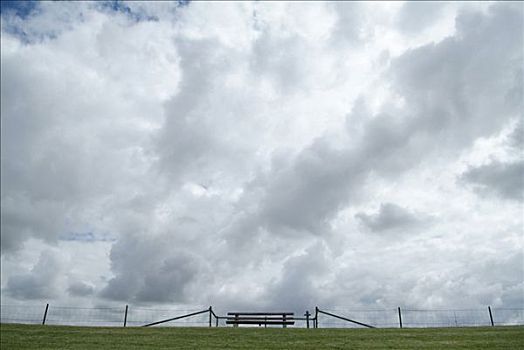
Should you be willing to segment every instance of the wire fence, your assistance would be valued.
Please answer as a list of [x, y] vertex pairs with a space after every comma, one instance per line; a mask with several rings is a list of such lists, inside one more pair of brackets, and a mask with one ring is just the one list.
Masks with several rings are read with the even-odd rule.
[[[179, 315], [185, 315], [204, 310], [207, 308], [200, 308], [154, 309], [124, 306], [122, 307], [81, 307], [57, 306], [46, 304], [48, 305], [0, 305], [0, 323], [7, 323], [35, 324], [58, 325], [87, 326], [121, 327], [128, 326], [141, 326], [161, 320], [170, 318]], [[209, 315], [203, 313], [198, 315], [160, 324], [157, 326], [175, 326], [188, 327], [209, 326]]]
[[[359, 309], [347, 309], [331, 308], [329, 309], [321, 309], [327, 312], [342, 316], [353, 320], [380, 328], [388, 328], [399, 327], [398, 309], [363, 310]], [[318, 323], [320, 328], [362, 328], [358, 324], [335, 318], [321, 313], [318, 316]]]
[[[127, 323], [130, 326], [140, 326], [175, 317], [176, 316], [191, 314], [206, 309], [205, 307], [196, 308], [159, 309], [135, 308], [129, 307]], [[209, 325], [209, 315], [204, 313], [201, 314], [164, 323], [157, 325], [160, 327], [170, 326], [181, 327], [201, 327]]]
[[42, 322], [44, 312], [45, 308], [45, 305], [0, 305], [0, 323], [14, 323], [33, 324], [37, 324]]
[[[159, 309], [123, 306], [119, 307], [76, 307], [48, 305], [0, 305], [0, 323], [9, 323], [86, 326], [135, 327], [148, 325], [163, 327], [226, 327], [225, 317], [218, 315], [209, 307], [186, 307]], [[438, 327], [468, 327], [514, 325], [524, 325], [524, 308], [493, 308], [489, 307], [478, 309], [442, 309], [438, 310], [422, 309], [403, 309], [399, 308], [370, 310], [343, 308], [321, 309], [315, 308], [315, 313], [306, 319], [300, 314], [295, 314], [295, 328], [304, 328], [311, 323], [311, 327], [326, 328], [359, 328], [363, 327], [378, 328], [415, 328]]]
[[524, 325], [524, 308], [495, 308], [487, 307], [483, 309], [403, 309], [399, 308], [391, 309], [371, 310], [345, 309], [341, 308], [331, 309], [322, 309], [318, 314], [318, 327], [327, 328], [361, 328], [362, 325], [328, 315], [325, 312], [371, 326], [377, 328], [418, 328], [441, 327], [468, 327]]
[[430, 313], [426, 310], [414, 310], [406, 309], [403, 310], [404, 320], [404, 325], [407, 327], [460, 327], [479, 326], [488, 326], [492, 324], [489, 316], [489, 310], [468, 309], [456, 310], [434, 310]]
[[493, 316], [495, 324], [500, 325], [524, 325], [524, 308], [496, 308]]
[[87, 308], [71, 307], [53, 306], [48, 308], [48, 311], [45, 323], [51, 325], [64, 325], [91, 326], [95, 325], [108, 326], [119, 326], [123, 324], [124, 308]]

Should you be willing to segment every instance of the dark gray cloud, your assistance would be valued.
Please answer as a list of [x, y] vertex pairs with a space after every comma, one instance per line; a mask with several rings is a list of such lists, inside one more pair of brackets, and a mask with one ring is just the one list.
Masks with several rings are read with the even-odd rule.
[[[360, 134], [350, 134], [357, 146], [350, 148], [334, 148], [327, 140], [319, 139], [285, 164], [276, 164], [269, 174], [262, 174], [254, 189], [263, 195], [248, 198], [259, 201], [254, 215], [250, 215], [250, 232], [256, 232], [258, 227], [266, 227], [272, 232], [278, 232], [280, 228], [288, 228], [282, 232], [306, 232], [327, 233], [326, 224], [342, 208], [354, 200], [352, 190], [358, 189], [370, 173], [382, 176], [398, 176], [424, 161], [431, 155], [456, 153], [458, 149], [469, 147], [476, 138], [498, 132], [513, 116], [517, 107], [508, 105], [503, 95], [513, 87], [513, 83], [507, 84], [506, 75], [512, 76], [520, 66], [513, 58], [522, 56], [521, 47], [518, 40], [509, 39], [513, 31], [522, 26], [522, 13], [515, 13], [503, 7], [493, 6], [488, 16], [466, 13], [456, 20], [461, 23], [477, 18], [480, 24], [476, 27], [460, 25], [460, 34], [436, 44], [430, 44], [406, 53], [394, 60], [387, 75], [391, 77], [395, 89], [406, 99], [405, 108], [384, 111], [374, 116], [368, 115], [362, 126]], [[500, 50], [507, 52], [509, 58], [501, 60], [497, 55], [493, 55], [483, 44], [486, 37], [496, 42]], [[352, 131], [353, 113], [347, 116], [348, 130]], [[355, 119], [360, 120], [362, 111], [355, 109]], [[503, 36], [505, 40], [497, 41], [498, 36]]]
[[[256, 232], [260, 227], [278, 235], [288, 235], [299, 237], [304, 234], [329, 235], [329, 222], [339, 210], [351, 203], [355, 204], [362, 200], [360, 190], [362, 185], [371, 173], [383, 175], [400, 173], [419, 162], [422, 155], [418, 147], [414, 147], [409, 141], [413, 123], [397, 121], [387, 115], [379, 115], [363, 126], [363, 132], [359, 139], [358, 148], [335, 148], [326, 139], [318, 139], [311, 145], [300, 152], [295, 158], [282, 161], [276, 160], [269, 173], [261, 173], [246, 193], [243, 203], [256, 201], [257, 205], [239, 227], [238, 231]], [[238, 232], [237, 236], [246, 237], [243, 233]]]
[[319, 297], [318, 288], [322, 288], [321, 283], [322, 277], [329, 273], [329, 262], [326, 256], [329, 253], [325, 247], [319, 243], [310, 247], [301, 255], [289, 258], [282, 266], [281, 276], [277, 278], [268, 286], [265, 297], [265, 303], [270, 307], [294, 311], [298, 313], [303, 312], [306, 308], [311, 309], [320, 302]]
[[212, 153], [218, 145], [217, 136], [210, 132], [206, 117], [211, 118], [201, 106], [206, 103], [206, 99], [217, 77], [219, 69], [225, 69], [213, 56], [218, 45], [210, 40], [197, 42], [189, 41], [180, 41], [177, 46], [181, 57], [181, 68], [184, 73], [180, 87], [180, 92], [166, 104], [166, 116], [164, 124], [158, 139], [158, 147], [162, 160], [161, 164], [176, 176], [180, 176], [184, 174], [206, 166], [208, 155]]
[[68, 291], [70, 295], [80, 297], [92, 296], [94, 294], [95, 290], [93, 286], [84, 282], [80, 281], [76, 281], [76, 282], [71, 283], [68, 288]]
[[274, 33], [268, 28], [264, 28], [253, 46], [252, 58], [250, 61], [251, 68], [255, 74], [269, 77], [278, 89], [285, 93], [293, 92], [293, 90], [304, 85], [304, 81], [307, 77], [308, 72], [303, 70], [304, 64], [296, 64], [307, 57], [308, 47], [304, 45], [304, 41], [300, 40], [296, 37], [279, 37], [278, 33]]
[[[112, 56], [133, 46], [123, 38], [117, 23], [99, 28], [91, 34], [82, 33], [82, 26], [89, 22], [79, 22], [70, 28], [66, 22], [83, 10], [86, 4], [57, 6], [45, 3], [41, 14], [22, 24], [33, 26], [67, 27], [68, 32], [50, 41], [51, 47], [44, 44], [27, 45], [25, 50], [15, 51], [6, 48], [17, 44], [14, 38], [7, 36], [2, 40], [1, 110], [2, 120], [1, 141], [2, 163], [2, 252], [13, 252], [21, 248], [25, 239], [33, 237], [56, 243], [59, 237], [71, 231], [85, 231], [99, 228], [98, 224], [106, 217], [102, 208], [107, 205], [113, 206], [131, 192], [127, 187], [134, 172], [142, 182], [146, 157], [145, 152], [148, 136], [140, 120], [144, 107], [130, 106], [129, 101], [148, 100], [135, 95], [143, 86], [127, 93], [134, 96], [123, 102], [118, 89], [110, 88], [114, 82], [112, 76], [126, 77], [135, 69], [125, 65], [114, 65]], [[78, 59], [78, 48], [69, 44], [67, 35], [74, 35], [91, 47], [95, 56], [85, 61]], [[143, 66], [140, 62], [148, 57], [140, 57], [134, 61], [138, 66]], [[163, 80], [158, 77], [153, 77], [155, 87]], [[65, 19], [53, 22], [60, 13]], [[154, 122], [154, 116], [148, 118], [146, 124]], [[151, 50], [155, 43], [148, 41]], [[33, 62], [35, 55], [41, 58]], [[135, 184], [135, 189], [143, 186]]]
[[497, 161], [477, 167], [471, 167], [461, 175], [460, 180], [472, 186], [474, 190], [483, 195], [494, 195], [504, 199], [508, 199], [521, 201], [524, 197], [524, 161], [519, 161], [511, 163], [504, 163]]
[[517, 155], [522, 156], [524, 155], [524, 122], [520, 119], [511, 133], [509, 134], [507, 142], [509, 146], [509, 147], [514, 148], [513, 149]]
[[[456, 17], [457, 34], [437, 44], [430, 44], [407, 52], [398, 58], [394, 59], [389, 73], [393, 80], [395, 89], [405, 98], [415, 129], [421, 134], [425, 133], [427, 141], [442, 147], [466, 147], [477, 137], [490, 135], [500, 130], [504, 123], [519, 114], [519, 104], [516, 100], [511, 105], [505, 96], [515, 89], [519, 83], [514, 77], [520, 70], [522, 59], [521, 43], [523, 39], [522, 8], [502, 5], [496, 5], [489, 8], [489, 14], [485, 16], [477, 12], [465, 12]], [[493, 54], [493, 50], [506, 53], [502, 58]], [[494, 43], [488, 49], [484, 42]]]
[[196, 255], [177, 248], [173, 241], [166, 237], [151, 240], [144, 237], [130, 235], [122, 238], [114, 245], [111, 251], [111, 257], [112, 269], [116, 276], [110, 280], [107, 286], [101, 291], [100, 295], [105, 298], [119, 301], [148, 302], [183, 302], [188, 301], [187, 289], [189, 284], [194, 282], [202, 272], [202, 264]]
[[188, 181], [209, 187], [219, 181], [222, 186], [241, 186], [240, 182], [257, 160], [255, 152], [263, 146], [262, 135], [250, 125], [259, 123], [257, 108], [263, 104], [263, 99], [256, 89], [252, 92], [229, 83], [227, 79], [244, 73], [244, 67], [236, 64], [249, 59], [251, 53], [240, 50], [228, 50], [215, 39], [192, 40], [180, 38], [175, 43], [180, 60], [180, 68], [183, 72], [177, 93], [164, 104], [162, 127], [157, 132], [153, 140], [153, 153], [159, 157], [155, 164], [162, 174], [166, 174], [172, 187], [181, 187]]
[[260, 200], [261, 210], [261, 216], [270, 230], [278, 231], [280, 227], [321, 234], [326, 228], [327, 221], [330, 217], [348, 197], [353, 183], [361, 181], [358, 167], [351, 167], [355, 163], [343, 152], [337, 152], [321, 141], [304, 150], [289, 166], [274, 169], [269, 177], [271, 181], [265, 186], [265, 196]]
[[397, 13], [396, 23], [399, 29], [407, 34], [418, 34], [432, 25], [439, 17], [447, 4], [444, 2], [430, 2], [422, 3], [414, 1], [408, 1], [403, 4], [398, 14]]
[[359, 2], [332, 2], [328, 4], [333, 10], [336, 15], [336, 22], [331, 35], [331, 40], [332, 44], [337, 46], [341, 45], [357, 46], [363, 44], [371, 33], [365, 33], [361, 31], [362, 25], [366, 19], [364, 10], [362, 6]]
[[393, 203], [382, 203], [376, 213], [366, 214], [368, 213], [358, 213], [354, 216], [360, 220], [364, 226], [373, 232], [381, 233], [384, 232], [392, 232], [411, 231], [417, 228], [421, 228], [427, 225], [432, 220], [430, 216], [412, 211], [404, 208]]
[[52, 299], [60, 294], [60, 287], [58, 283], [60, 277], [64, 270], [63, 264], [54, 252], [50, 251], [43, 251], [37, 262], [30, 271], [22, 274], [17, 274], [10, 277], [7, 281], [5, 292], [12, 297], [16, 299]]

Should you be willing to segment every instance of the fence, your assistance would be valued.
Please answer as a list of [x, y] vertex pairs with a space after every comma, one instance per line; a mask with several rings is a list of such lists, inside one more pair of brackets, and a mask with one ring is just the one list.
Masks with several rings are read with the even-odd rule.
[[[178, 315], [186, 315], [203, 309], [184, 308], [168, 309], [154, 309], [135, 307], [131, 307], [124, 305], [121, 307], [95, 307], [91, 308], [75, 307], [57, 306], [46, 304], [48, 305], [0, 305], [0, 323], [7, 323], [40, 324], [53, 325], [94, 326], [124, 327], [127, 326], [140, 326]], [[209, 326], [208, 315], [201, 314], [173, 321], [159, 326]]]
[[493, 308], [489, 306], [484, 309], [406, 309], [402, 308], [374, 310], [363, 310], [331, 309], [317, 310], [317, 317], [318, 327], [334, 328], [361, 327], [371, 326], [373, 328], [416, 328], [439, 327], [465, 327], [505, 325], [524, 325], [524, 308]]
[[[96, 307], [90, 308], [48, 305], [0, 305], [0, 323], [14, 323], [60, 325], [130, 327], [135, 326], [213, 327], [219, 327], [226, 326], [225, 321], [227, 317], [218, 315], [211, 307], [200, 307], [165, 309], [154, 309], [124, 306], [120, 307]], [[374, 310], [349, 309], [344, 308], [321, 309], [316, 307], [313, 314], [306, 312], [303, 318], [300, 314], [295, 316], [295, 327], [312, 328], [352, 328], [356, 327], [379, 328], [453, 327], [495, 326], [504, 325], [524, 325], [524, 308], [493, 308], [489, 307], [482, 309], [442, 309], [438, 310], [397, 308]]]

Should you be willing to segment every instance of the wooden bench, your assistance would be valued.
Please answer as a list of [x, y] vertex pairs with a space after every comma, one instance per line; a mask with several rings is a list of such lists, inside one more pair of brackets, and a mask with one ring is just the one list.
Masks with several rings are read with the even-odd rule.
[[235, 326], [233, 327], [238, 327], [239, 324], [252, 325], [257, 325], [267, 327], [267, 325], [282, 325], [284, 329], [289, 325], [294, 325], [294, 313], [284, 312], [266, 312], [268, 313], [260, 312], [228, 312], [226, 320], [226, 324], [231, 324]]

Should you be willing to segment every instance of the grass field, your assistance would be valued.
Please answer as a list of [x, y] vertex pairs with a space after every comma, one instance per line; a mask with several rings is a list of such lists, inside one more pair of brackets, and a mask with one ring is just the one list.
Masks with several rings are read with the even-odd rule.
[[524, 327], [454, 328], [408, 329], [330, 329], [224, 328], [112, 328], [26, 325], [0, 324], [0, 346], [1, 350], [16, 349], [191, 349], [374, 349], [524, 349]]

